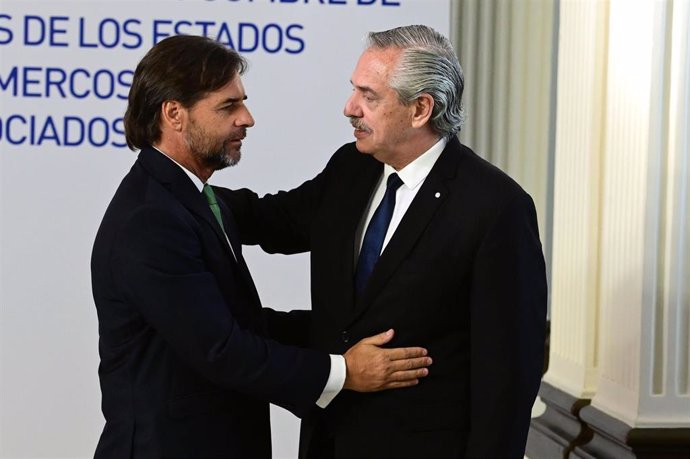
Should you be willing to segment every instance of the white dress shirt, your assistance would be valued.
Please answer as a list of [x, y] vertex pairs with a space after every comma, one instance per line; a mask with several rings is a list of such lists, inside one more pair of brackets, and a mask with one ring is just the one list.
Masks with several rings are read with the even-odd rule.
[[[324, 408], [334, 399], [343, 388], [346, 376], [346, 364], [343, 355], [336, 355], [330, 354], [331, 365], [328, 379], [321, 395], [316, 403], [319, 407]], [[200, 178], [158, 148], [154, 148], [168, 158], [183, 170], [198, 189], [202, 194], [204, 184]], [[236, 260], [237, 258], [228, 239], [228, 244]]]
[[370, 201], [366, 212], [366, 216], [359, 228], [355, 240], [355, 266], [362, 245], [365, 233], [369, 223], [385, 194], [387, 181], [390, 174], [396, 172], [404, 184], [397, 189], [394, 209], [381, 251], [383, 252], [424, 181], [447, 144], [447, 138], [442, 138], [423, 154], [399, 171], [384, 163], [384, 170]]

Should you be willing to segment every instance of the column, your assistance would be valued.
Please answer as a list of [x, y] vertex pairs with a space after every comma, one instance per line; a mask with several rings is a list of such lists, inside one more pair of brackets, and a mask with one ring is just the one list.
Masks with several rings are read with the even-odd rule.
[[551, 323], [549, 368], [543, 380], [540, 396], [546, 407], [545, 414], [532, 421], [526, 454], [531, 458], [567, 457], [574, 447], [589, 440], [592, 434], [578, 417], [581, 408], [589, 404], [596, 391], [598, 370], [598, 287], [600, 240], [599, 236], [604, 148], [604, 133], [606, 66], [605, 67], [608, 6], [605, 2], [585, 1], [562, 1], [560, 7], [557, 83], [557, 100], [553, 211], [553, 249], [551, 285]]
[[548, 407], [544, 415], [532, 423], [528, 453], [531, 458], [550, 457], [614, 458], [665, 458], [690, 457], [690, 143], [690, 1], [616, 0], [608, 1], [562, 0], [560, 14], [552, 279], [552, 324], [550, 365], [540, 395]]
[[606, 102], [602, 200], [599, 293], [600, 317], [599, 373], [596, 392], [589, 407], [583, 409], [579, 417], [594, 431], [592, 441], [575, 449], [574, 456], [591, 458], [610, 457], [690, 457], [689, 314], [690, 302], [690, 210], [688, 201], [690, 186], [690, 143], [688, 139], [690, 124], [690, 7], [689, 1], [611, 0], [609, 25]]

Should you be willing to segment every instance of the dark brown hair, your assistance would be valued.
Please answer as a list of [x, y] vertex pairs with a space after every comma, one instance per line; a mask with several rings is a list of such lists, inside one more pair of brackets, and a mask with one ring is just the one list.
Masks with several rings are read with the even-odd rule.
[[135, 71], [128, 98], [128, 105], [124, 118], [125, 134], [128, 147], [133, 150], [154, 145], [160, 138], [160, 113], [163, 102], [170, 100], [179, 101], [184, 107], [191, 107], [210, 92], [217, 90], [229, 82], [238, 74], [243, 74], [247, 67], [247, 61], [233, 50], [206, 37], [180, 35], [166, 38], [151, 48], [138, 65]]

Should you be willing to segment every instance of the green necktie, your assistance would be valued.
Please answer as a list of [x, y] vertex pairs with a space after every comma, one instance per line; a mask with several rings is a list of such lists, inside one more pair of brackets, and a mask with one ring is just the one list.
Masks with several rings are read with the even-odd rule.
[[225, 234], [225, 229], [223, 223], [220, 208], [217, 202], [214, 191], [210, 185], [205, 184], [203, 188], [203, 193], [206, 198], [210, 208], [220, 226]]
[[[230, 248], [231, 252], [233, 256], [236, 261], [239, 260], [237, 254], [242, 252], [237, 252], [232, 243], [225, 229], [222, 218], [220, 208], [216, 199], [215, 193], [210, 185], [205, 184], [203, 188], [203, 193], [205, 196], [211, 210], [220, 226], [220, 227], [224, 234]], [[232, 222], [231, 227], [232, 229]]]

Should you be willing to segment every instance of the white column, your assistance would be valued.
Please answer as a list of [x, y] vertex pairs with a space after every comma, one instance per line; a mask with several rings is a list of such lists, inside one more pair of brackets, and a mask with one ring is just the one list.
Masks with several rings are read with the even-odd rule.
[[690, 423], [690, 303], [688, 286], [690, 277], [690, 225], [689, 221], [690, 169], [688, 131], [690, 124], [690, 15], [689, 1], [617, 0], [606, 2], [569, 0], [561, 3], [560, 23], [554, 209], [554, 232], [552, 286], [552, 321], [550, 368], [544, 380], [578, 398], [593, 398], [593, 406], [635, 427], [687, 427]]
[[687, 0], [668, 2], [649, 0], [611, 0], [607, 68], [606, 105], [601, 220], [600, 281], [601, 333], [598, 389], [591, 405], [633, 427], [690, 427], [689, 355], [688, 284], [690, 277], [690, 226], [688, 222], [689, 157], [690, 95], [690, 8]]
[[566, 0], [560, 6], [556, 140], [553, 223], [553, 245], [551, 299], [551, 343], [549, 369], [545, 377], [546, 382], [578, 398], [591, 399], [596, 391], [598, 361], [596, 352], [598, 341], [598, 293], [601, 193], [605, 101], [604, 97], [606, 43], [608, 8], [605, 2]]
[[565, 0], [561, 4], [559, 47], [552, 286], [552, 321], [550, 367], [544, 381], [579, 398], [591, 398], [594, 407], [636, 428], [690, 427], [690, 202], [690, 44], [690, 1], [614, 0], [609, 2]]

